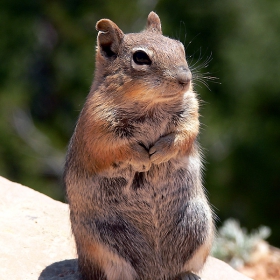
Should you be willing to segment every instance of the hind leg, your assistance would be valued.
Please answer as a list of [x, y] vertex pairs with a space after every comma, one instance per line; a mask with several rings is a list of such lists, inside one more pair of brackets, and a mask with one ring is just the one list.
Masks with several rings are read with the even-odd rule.
[[120, 256], [108, 248], [105, 244], [91, 240], [87, 243], [85, 237], [82, 242], [76, 242], [77, 245], [79, 270], [83, 280], [134, 280], [138, 277], [134, 269], [129, 262], [128, 262]]
[[80, 274], [82, 280], [90, 280], [94, 279], [103, 280], [108, 280], [104, 272], [101, 267], [94, 263], [93, 260], [80, 255], [78, 259], [78, 266]]
[[213, 235], [213, 233], [211, 233], [205, 241], [205, 242], [195, 253], [192, 257], [192, 258], [187, 261], [184, 266], [184, 270], [188, 272], [183, 272], [178, 279], [179, 280], [202, 280], [202, 278], [195, 274], [189, 271], [199, 272], [202, 268], [209, 254], [211, 247]]

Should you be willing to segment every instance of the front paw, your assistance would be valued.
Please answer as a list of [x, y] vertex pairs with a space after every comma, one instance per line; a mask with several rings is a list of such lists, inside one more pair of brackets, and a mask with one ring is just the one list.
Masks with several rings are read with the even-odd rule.
[[158, 164], [165, 162], [166, 162], [177, 155], [177, 151], [174, 146], [174, 138], [175, 138], [174, 134], [169, 134], [169, 135], [161, 137], [150, 149], [149, 151], [151, 163]]
[[149, 152], [142, 144], [136, 143], [131, 146], [131, 147], [133, 151], [133, 157], [131, 160], [131, 164], [134, 170], [138, 172], [144, 172], [149, 170], [151, 166], [151, 162]]

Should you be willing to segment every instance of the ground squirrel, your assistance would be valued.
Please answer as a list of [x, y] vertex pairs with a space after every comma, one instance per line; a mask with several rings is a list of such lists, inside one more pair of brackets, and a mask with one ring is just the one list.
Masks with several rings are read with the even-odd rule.
[[83, 279], [88, 280], [98, 279], [107, 280], [152, 280], [199, 279], [194, 273], [201, 269], [209, 253], [213, 237], [214, 228], [211, 210], [206, 199], [201, 181], [201, 165], [199, 149], [196, 139], [199, 131], [198, 101], [192, 87], [192, 76], [187, 63], [183, 44], [162, 35], [160, 18], [152, 11], [148, 17], [145, 30], [139, 33], [124, 34], [115, 23], [107, 19], [103, 19], [97, 22], [96, 27], [98, 31], [95, 77], [91, 89], [81, 113], [69, 145], [66, 161], [64, 177], [69, 204], [72, 227], [77, 247], [79, 269]]

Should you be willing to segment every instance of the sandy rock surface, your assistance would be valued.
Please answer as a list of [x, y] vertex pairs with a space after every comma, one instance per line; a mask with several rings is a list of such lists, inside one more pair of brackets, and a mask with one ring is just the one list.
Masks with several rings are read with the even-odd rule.
[[[6, 280], [37, 279], [45, 268], [53, 263], [62, 261], [66, 259], [75, 259], [76, 257], [74, 244], [71, 233], [68, 210], [68, 205], [54, 200], [42, 194], [24, 186], [13, 183], [1, 177], [0, 178], [0, 265], [0, 279]], [[43, 275], [41, 279], [59, 279], [57, 278], [48, 278]]]
[[[19, 184], [13, 183], [1, 177], [0, 178], [0, 280], [59, 280], [63, 279], [68, 280], [78, 280], [77, 262], [74, 242], [70, 227], [68, 205], [54, 200], [40, 193]], [[249, 279], [231, 268], [226, 264], [214, 258], [209, 258], [201, 275], [203, 280], [244, 280]]]

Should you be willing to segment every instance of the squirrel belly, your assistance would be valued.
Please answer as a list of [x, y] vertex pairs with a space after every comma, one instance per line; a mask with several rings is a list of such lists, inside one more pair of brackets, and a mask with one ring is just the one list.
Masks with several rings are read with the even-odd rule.
[[192, 77], [186, 61], [184, 48], [181, 42], [162, 36], [160, 18], [152, 11], [148, 17], [146, 29], [140, 33], [124, 34], [115, 23], [106, 19], [100, 20], [96, 26], [98, 31], [95, 78], [92, 87], [78, 121], [69, 145], [65, 166], [64, 179], [70, 210], [71, 224], [77, 247], [79, 270], [83, 279], [134, 280], [188, 279], [188, 273], [200, 271], [210, 251], [214, 232], [212, 213], [201, 183], [201, 165], [199, 149], [196, 139], [199, 131], [198, 99], [192, 88]]

